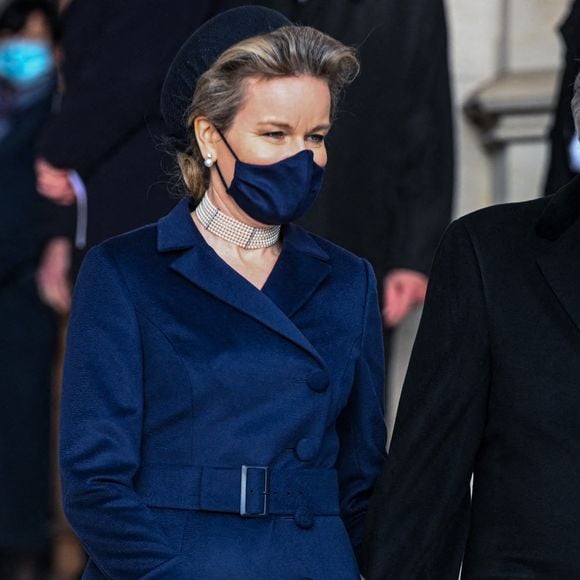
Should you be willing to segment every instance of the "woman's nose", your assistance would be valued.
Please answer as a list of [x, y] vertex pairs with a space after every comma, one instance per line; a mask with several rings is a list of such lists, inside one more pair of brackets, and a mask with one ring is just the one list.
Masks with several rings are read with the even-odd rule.
[[308, 141], [307, 141], [305, 137], [298, 137], [293, 144], [292, 150], [292, 154], [296, 154], [302, 152], [302, 151], [310, 149], [310, 145]]
[[293, 141], [292, 148], [292, 154], [296, 154], [306, 149], [307, 147], [306, 142], [304, 138], [297, 138]]

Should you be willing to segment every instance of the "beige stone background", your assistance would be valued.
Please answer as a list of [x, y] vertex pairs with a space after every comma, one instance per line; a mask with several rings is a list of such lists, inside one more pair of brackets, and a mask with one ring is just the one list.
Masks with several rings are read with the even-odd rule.
[[[530, 85], [534, 94], [540, 94], [549, 101], [555, 90], [555, 72], [559, 68], [563, 49], [557, 28], [568, 11], [569, 0], [447, 0], [447, 11], [450, 40], [450, 58], [455, 107], [455, 125], [457, 162], [456, 195], [454, 207], [454, 218], [496, 202], [525, 200], [541, 195], [547, 160], [546, 134], [549, 127], [551, 110], [549, 106], [540, 114], [529, 114], [507, 119], [516, 138], [513, 142], [508, 139], [499, 150], [491, 151], [483, 146], [480, 132], [467, 118], [463, 111], [464, 104], [484, 87], [497, 80], [515, 78], [516, 90], [522, 73], [537, 73], [538, 80]], [[387, 407], [387, 421], [391, 432], [394, 424], [397, 404], [421, 311], [415, 311], [398, 331], [395, 340]], [[518, 104], [526, 110], [525, 98]], [[525, 140], [517, 137], [524, 134], [529, 135]]]

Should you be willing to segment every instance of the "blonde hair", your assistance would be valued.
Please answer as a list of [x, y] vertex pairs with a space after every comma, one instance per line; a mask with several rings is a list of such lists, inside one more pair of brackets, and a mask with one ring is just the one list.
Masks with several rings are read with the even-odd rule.
[[[328, 84], [331, 100], [331, 120], [335, 114], [340, 92], [358, 75], [359, 65], [355, 50], [311, 27], [299, 26], [285, 26], [272, 32], [245, 40], [229, 48], [216, 61], [198, 80], [186, 121], [188, 127], [192, 127], [195, 119], [202, 116], [206, 118], [223, 133], [230, 127], [245, 98], [246, 81], [253, 78], [268, 79], [305, 75], [325, 80]], [[177, 160], [183, 181], [190, 193], [198, 200], [209, 186], [209, 171], [204, 167], [202, 154], [194, 137], [188, 149], [177, 153]]]

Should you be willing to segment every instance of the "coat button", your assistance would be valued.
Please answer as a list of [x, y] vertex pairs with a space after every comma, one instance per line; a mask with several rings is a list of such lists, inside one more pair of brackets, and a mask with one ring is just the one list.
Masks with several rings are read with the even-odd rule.
[[314, 517], [311, 510], [305, 507], [300, 507], [296, 512], [294, 517], [296, 525], [302, 529], [306, 530], [312, 528], [314, 524]]
[[307, 438], [304, 438], [299, 440], [296, 446], [296, 453], [298, 457], [301, 461], [307, 462], [311, 461], [315, 458], [317, 454], [317, 450], [318, 446], [315, 440]]
[[327, 390], [329, 386], [329, 380], [326, 372], [322, 371], [318, 371], [308, 376], [307, 383], [310, 389], [316, 392], [321, 393]]

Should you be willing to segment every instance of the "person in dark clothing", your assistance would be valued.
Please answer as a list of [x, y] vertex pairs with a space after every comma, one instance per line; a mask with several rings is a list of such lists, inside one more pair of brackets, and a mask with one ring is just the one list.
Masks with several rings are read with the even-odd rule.
[[[434, 263], [423, 316], [400, 403], [387, 466], [379, 478], [370, 507], [365, 550], [365, 575], [368, 580], [457, 580], [463, 557], [462, 580], [504, 579], [565, 580], [580, 579], [580, 388], [580, 191], [580, 178], [576, 178], [554, 195], [522, 203], [493, 206], [460, 219], [447, 230]], [[580, 76], [576, 80], [574, 104], [576, 127], [580, 126]], [[473, 497], [469, 492], [473, 473]]]
[[154, 221], [169, 211], [175, 202], [168, 193], [166, 167], [161, 141], [164, 129], [159, 110], [159, 97], [165, 73], [176, 52], [189, 33], [210, 15], [213, 3], [209, 0], [167, 0], [163, 2], [155, 0], [73, 0], [64, 13], [64, 57], [63, 72], [65, 88], [60, 111], [50, 119], [39, 145], [38, 179], [40, 192], [59, 203], [72, 204], [76, 200], [71, 182], [71, 169], [84, 181], [88, 198], [87, 248], [114, 235]]
[[40, 568], [49, 551], [50, 493], [50, 474], [49, 427], [52, 368], [57, 342], [57, 311], [67, 311], [70, 301], [70, 290], [67, 275], [70, 246], [67, 210], [57, 207], [37, 194], [35, 186], [34, 159], [36, 138], [49, 113], [56, 84], [54, 45], [58, 35], [56, 8], [44, 0], [14, 0], [0, 14], [0, 439], [0, 575], [3, 580], [41, 577]]
[[580, 69], [580, 4], [579, 0], [573, 0], [569, 12], [560, 29], [561, 34], [565, 47], [563, 68], [561, 74], [560, 89], [552, 127], [550, 133], [550, 159], [544, 189], [546, 195], [553, 194], [576, 176], [580, 171], [580, 146], [576, 137], [573, 117], [569, 105], [573, 95], [573, 88], [574, 80]]
[[[338, 0], [330, 7], [326, 0], [261, 0], [254, 2], [282, 12], [294, 22], [312, 26], [347, 44], [358, 47], [361, 63], [361, 75], [346, 91], [338, 116], [328, 139], [330, 159], [322, 192], [303, 224], [309, 229], [368, 259], [373, 266], [383, 293], [383, 316], [386, 327], [396, 327], [415, 304], [423, 300], [434, 252], [441, 235], [450, 221], [453, 187], [454, 158], [445, 12], [442, 0], [415, 0], [411, 2], [396, 0]], [[237, 4], [235, 0], [222, 0], [227, 5]]]

